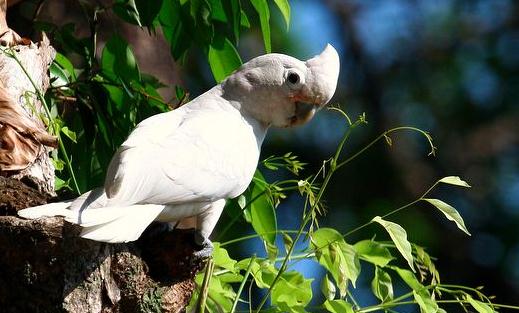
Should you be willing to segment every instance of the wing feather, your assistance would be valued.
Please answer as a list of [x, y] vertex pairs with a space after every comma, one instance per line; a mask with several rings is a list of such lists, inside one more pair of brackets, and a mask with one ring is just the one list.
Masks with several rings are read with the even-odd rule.
[[106, 206], [125, 206], [135, 204], [171, 204], [189, 202], [209, 202], [238, 195], [246, 188], [252, 177], [259, 155], [259, 149], [252, 128], [247, 126], [239, 114], [222, 110], [190, 110], [181, 111], [181, 109], [153, 117], [140, 124], [116, 153], [109, 168], [105, 188], [108, 199]]

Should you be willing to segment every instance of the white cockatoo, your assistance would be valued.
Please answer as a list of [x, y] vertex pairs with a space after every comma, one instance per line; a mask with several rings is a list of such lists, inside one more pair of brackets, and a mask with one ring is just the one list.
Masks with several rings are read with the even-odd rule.
[[259, 159], [261, 146], [269, 126], [290, 127], [308, 122], [318, 110], [328, 103], [335, 91], [340, 67], [338, 54], [330, 44], [322, 53], [304, 62], [284, 54], [268, 54], [257, 57], [244, 64], [221, 83], [178, 109], [150, 117], [139, 123], [115, 154], [108, 168], [104, 187], [92, 190], [72, 201], [49, 204], [25, 209], [18, 212], [21, 217], [32, 219], [48, 216], [64, 216], [67, 221], [82, 226], [81, 237], [104, 242], [127, 242], [137, 240], [146, 228], [154, 221], [187, 224], [191, 223], [195, 230], [195, 241], [199, 246], [211, 246], [208, 238], [217, 222], [227, 199], [236, 197], [243, 193], [252, 179]]

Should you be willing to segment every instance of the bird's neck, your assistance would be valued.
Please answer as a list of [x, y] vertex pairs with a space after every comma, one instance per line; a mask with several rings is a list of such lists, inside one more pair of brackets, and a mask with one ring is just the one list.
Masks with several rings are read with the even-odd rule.
[[[217, 85], [195, 99], [188, 104], [201, 105], [207, 109], [217, 109], [226, 111], [237, 116], [243, 120], [245, 124], [249, 125], [252, 129], [259, 147], [260, 148], [270, 125], [263, 122], [251, 116], [247, 110], [245, 109], [240, 101], [225, 98], [223, 92], [221, 85]], [[211, 100], [206, 102], [205, 99]]]

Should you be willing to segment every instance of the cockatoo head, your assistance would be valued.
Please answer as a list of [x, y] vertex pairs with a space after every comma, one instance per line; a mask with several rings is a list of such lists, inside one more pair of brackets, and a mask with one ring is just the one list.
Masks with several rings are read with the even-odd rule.
[[315, 112], [327, 104], [335, 92], [340, 67], [338, 53], [329, 43], [322, 53], [306, 61], [301, 61], [295, 58], [281, 54], [268, 54], [257, 57], [244, 64], [222, 83], [223, 96], [230, 101], [236, 103], [243, 114], [249, 115], [267, 126], [288, 127], [302, 124], [310, 120]]

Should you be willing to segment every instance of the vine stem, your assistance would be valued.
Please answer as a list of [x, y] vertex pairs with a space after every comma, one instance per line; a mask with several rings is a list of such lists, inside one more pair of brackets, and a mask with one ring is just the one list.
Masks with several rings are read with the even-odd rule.
[[433, 145], [431, 137], [428, 133], [418, 128], [410, 126], [402, 126], [396, 127], [385, 131], [381, 134], [360, 150], [345, 160], [341, 162], [337, 165], [337, 169], [341, 167], [350, 162], [383, 138], [388, 138], [388, 135], [394, 132], [405, 130], [416, 131], [425, 136], [428, 141], [430, 146], [431, 146], [431, 150], [430, 154], [434, 155], [435, 153], [436, 147]]
[[205, 311], [206, 303], [208, 295], [209, 288], [209, 284], [211, 279], [214, 268], [214, 262], [212, 258], [210, 258], [207, 263], [203, 281], [200, 292], [200, 297], [198, 303], [196, 312], [200, 313], [204, 313]]
[[[389, 216], [393, 215], [423, 200], [424, 197], [428, 195], [430, 191], [438, 185], [440, 181], [438, 180], [430, 187], [417, 199], [400, 207], [389, 212], [381, 216], [381, 218], [385, 218]], [[363, 224], [346, 233], [342, 234], [342, 239], [372, 224], [374, 222], [371, 220]], [[333, 243], [338, 241], [334, 240], [312, 250], [307, 253], [306, 256], [309, 257], [317, 251], [327, 247]]]
[[[367, 313], [372, 312], [379, 311], [402, 305], [413, 305], [418, 304], [417, 301], [411, 300], [407, 301], [393, 302], [371, 306], [355, 311], [357, 313]], [[470, 304], [469, 300], [436, 300], [435, 302], [438, 304]], [[499, 308], [506, 308], [515, 310], [519, 310], [518, 306], [507, 305], [501, 304], [496, 304], [492, 303], [491, 306]]]
[[[438, 180], [429, 188], [417, 199], [400, 207], [389, 212], [381, 216], [383, 219], [387, 217], [395, 214], [409, 207], [410, 207], [423, 200], [425, 196], [427, 196], [431, 190], [435, 188], [438, 184], [440, 180]], [[368, 226], [373, 223], [373, 220], [371, 220], [367, 222], [346, 233], [341, 236], [346, 237]]]
[[234, 313], [235, 311], [241, 294], [247, 281], [248, 276], [249, 276], [252, 269], [252, 265], [253, 265], [256, 259], [256, 255], [253, 255], [251, 258], [245, 274], [240, 285], [233, 303], [230, 313]]
[[79, 196], [81, 192], [74, 173], [71, 162], [69, 158], [65, 147], [61, 138], [60, 134], [58, 130], [52, 122], [52, 117], [47, 103], [41, 91], [19, 59], [17, 57], [15, 53], [9, 48], [9, 51], [6, 52], [7, 48], [2, 51], [15, 60], [29, 80], [35, 90], [36, 94], [42, 105], [49, 121], [49, 126], [53, 130], [54, 134], [58, 137], [59, 147], [65, 161], [68, 170], [73, 182], [75, 190]]
[[311, 209], [306, 215], [291, 245], [290, 246], [277, 274], [266, 293], [263, 297], [255, 311], [257, 313], [259, 313], [271, 294], [273, 288], [280, 279], [282, 275], [285, 271], [288, 263], [298, 241], [303, 233], [306, 226], [312, 217], [312, 211], [314, 211], [318, 205], [323, 194], [327, 186], [337, 167], [337, 160], [339, 157], [343, 147], [346, 141], [355, 127], [366, 121], [362, 117], [350, 126], [343, 136], [334, 156], [331, 161], [329, 170], [326, 175], [313, 204], [312, 204]]

